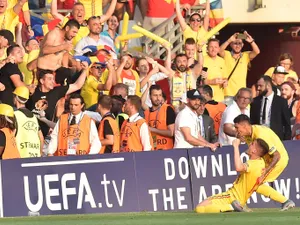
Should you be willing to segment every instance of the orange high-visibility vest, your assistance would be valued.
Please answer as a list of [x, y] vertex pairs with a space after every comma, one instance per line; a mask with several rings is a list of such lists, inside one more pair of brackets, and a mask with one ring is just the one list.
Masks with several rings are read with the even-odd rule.
[[6, 141], [6, 143], [4, 151], [2, 155], [2, 158], [3, 160], [8, 159], [20, 158], [20, 156], [16, 143], [15, 137], [13, 132], [8, 128], [4, 128], [0, 129], [5, 135]]
[[[141, 142], [140, 133], [140, 129], [143, 123], [147, 123], [145, 119], [139, 119], [138, 121], [134, 122], [129, 122], [128, 120], [124, 121], [121, 128], [120, 137], [120, 152], [138, 152], [143, 151], [143, 147]], [[151, 135], [150, 138], [149, 136], [151, 144], [153, 151], [153, 141]], [[150, 135], [150, 130], [149, 133]]]
[[[167, 108], [170, 106], [167, 104], [163, 104], [160, 108], [155, 111], [151, 112], [149, 109], [144, 112], [146, 121], [147, 121], [149, 127], [151, 127], [162, 130], [168, 130], [167, 121], [166, 122], [167, 114]], [[151, 132], [151, 133], [153, 140], [154, 150], [167, 150], [172, 149], [174, 145], [173, 138], [171, 137], [162, 136], [153, 132]]]
[[83, 115], [79, 123], [73, 125], [69, 125], [69, 121], [70, 113], [61, 115], [59, 123], [58, 142], [58, 148], [55, 155], [60, 156], [67, 156], [68, 142], [72, 142], [75, 140], [73, 139], [78, 139], [79, 143], [77, 144], [76, 155], [85, 155], [89, 153], [90, 149], [90, 132], [91, 118], [86, 115]]
[[[104, 133], [104, 125], [105, 121], [108, 121], [112, 129], [114, 138], [114, 142], [112, 148], [112, 153], [118, 153], [120, 150], [120, 137], [119, 130], [117, 122], [112, 115], [107, 115], [109, 116], [104, 116], [101, 121], [99, 126], [98, 133], [100, 141], [104, 139], [105, 138]], [[107, 152], [106, 149], [107, 146], [102, 145], [100, 152], [100, 154], [109, 153], [111, 152]]]
[[220, 124], [221, 123], [222, 115], [226, 108], [226, 105], [222, 103], [218, 102], [218, 104], [216, 105], [210, 104], [206, 104], [205, 107], [208, 111], [209, 112], [209, 116], [213, 119], [214, 122], [214, 126], [215, 132], [218, 136]]

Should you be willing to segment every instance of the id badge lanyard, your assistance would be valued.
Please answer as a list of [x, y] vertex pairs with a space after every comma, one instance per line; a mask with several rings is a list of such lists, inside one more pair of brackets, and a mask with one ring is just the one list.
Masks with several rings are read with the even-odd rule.
[[67, 155], [76, 155], [77, 151], [77, 147], [80, 143], [79, 134], [79, 126], [81, 121], [83, 117], [83, 112], [79, 120], [78, 124], [76, 124], [76, 133], [74, 138], [72, 139], [74, 140], [70, 140], [69, 135], [70, 137], [70, 121], [69, 123], [71, 114], [68, 117], [68, 136], [67, 145], [68, 143]]

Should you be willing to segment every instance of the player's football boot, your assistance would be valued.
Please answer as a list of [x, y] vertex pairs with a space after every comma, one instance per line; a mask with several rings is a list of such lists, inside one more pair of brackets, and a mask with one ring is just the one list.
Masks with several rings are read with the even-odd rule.
[[282, 204], [282, 208], [281, 211], [285, 211], [291, 209], [289, 208], [294, 208], [295, 207], [295, 203], [291, 200], [287, 200], [286, 202]]
[[234, 200], [231, 204], [231, 205], [233, 208], [235, 212], [247, 212], [243, 207], [238, 200]]

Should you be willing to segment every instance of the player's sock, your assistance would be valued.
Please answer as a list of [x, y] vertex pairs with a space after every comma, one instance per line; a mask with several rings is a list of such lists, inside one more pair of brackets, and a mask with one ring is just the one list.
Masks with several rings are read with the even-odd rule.
[[218, 213], [223, 212], [232, 211], [234, 210], [230, 204], [223, 205], [219, 205], [213, 204], [212, 205], [202, 206], [197, 206], [196, 208], [196, 212], [199, 213]]
[[271, 187], [265, 184], [262, 185], [257, 188], [256, 192], [270, 198], [271, 199], [277, 202], [282, 203], [286, 202], [288, 199], [280, 193]]

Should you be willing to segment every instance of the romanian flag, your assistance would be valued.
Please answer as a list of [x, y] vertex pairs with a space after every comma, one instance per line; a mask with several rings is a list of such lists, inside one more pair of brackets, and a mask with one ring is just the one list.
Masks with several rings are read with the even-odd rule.
[[210, 27], [212, 28], [214, 27], [224, 20], [224, 15], [223, 11], [222, 0], [213, 0], [215, 1], [211, 1], [210, 6], [211, 11], [210, 12]]

